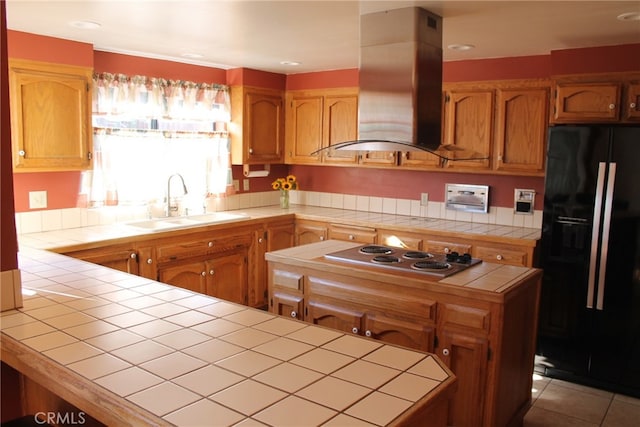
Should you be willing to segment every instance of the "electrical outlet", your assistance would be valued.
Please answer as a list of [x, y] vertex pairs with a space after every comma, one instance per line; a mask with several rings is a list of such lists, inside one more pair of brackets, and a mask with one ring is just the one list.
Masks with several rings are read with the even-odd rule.
[[240, 185], [239, 180], [233, 180], [233, 185], [234, 189], [236, 192], [240, 190]]
[[428, 193], [421, 193], [420, 205], [423, 206], [427, 206], [428, 202]]
[[243, 179], [243, 191], [249, 191], [249, 179]]
[[29, 209], [42, 209], [47, 208], [47, 191], [30, 191], [29, 194]]

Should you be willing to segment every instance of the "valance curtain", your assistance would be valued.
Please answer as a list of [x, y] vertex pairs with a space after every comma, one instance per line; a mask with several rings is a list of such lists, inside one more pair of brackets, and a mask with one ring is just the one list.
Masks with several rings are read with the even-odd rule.
[[93, 108], [94, 148], [94, 169], [91, 177], [85, 181], [89, 184], [88, 199], [91, 206], [146, 203], [164, 198], [168, 176], [178, 172], [184, 176], [191, 198], [224, 192], [230, 180], [230, 168], [228, 124], [230, 120], [230, 100], [228, 87], [223, 85], [170, 80], [140, 76], [128, 76], [120, 74], [101, 73], [94, 75]]

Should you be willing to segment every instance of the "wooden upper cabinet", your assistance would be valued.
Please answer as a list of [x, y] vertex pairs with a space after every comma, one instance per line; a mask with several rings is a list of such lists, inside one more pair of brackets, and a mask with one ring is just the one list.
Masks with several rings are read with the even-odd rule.
[[[494, 105], [494, 91], [490, 89], [476, 90], [459, 90], [453, 89], [445, 91], [444, 126], [444, 143], [481, 154], [488, 158], [484, 160], [471, 160], [448, 162], [446, 166], [452, 169], [468, 170], [489, 169], [493, 134], [492, 122]], [[451, 154], [455, 157], [455, 150]]]
[[499, 89], [495, 92], [497, 101], [494, 169], [503, 171], [518, 172], [528, 172], [544, 174], [544, 165], [548, 116], [549, 91], [547, 87], [535, 88]]
[[53, 64], [22, 60], [9, 60], [10, 101], [12, 136], [13, 168], [15, 172], [78, 170], [90, 168], [91, 164], [92, 136], [91, 125], [91, 92], [92, 72], [91, 68]]
[[617, 82], [571, 83], [566, 83], [556, 82], [554, 90], [554, 113], [553, 118], [555, 123], [564, 123], [593, 121], [604, 122], [617, 121], [619, 117], [620, 105], [621, 84]]
[[626, 89], [626, 101], [623, 107], [623, 120], [634, 121], [640, 121], [640, 83], [631, 82], [627, 85]]
[[313, 163], [342, 163], [353, 164], [358, 162], [355, 152], [341, 152], [329, 149], [312, 155], [317, 150], [357, 138], [357, 122], [358, 104], [357, 89], [351, 88], [294, 91], [286, 92], [286, 116], [285, 157], [286, 163], [296, 164]]
[[279, 90], [241, 86], [233, 86], [231, 90], [231, 137], [232, 143], [231, 150], [232, 164], [259, 164], [282, 163], [284, 159], [283, 153], [284, 143], [284, 123], [283, 92]]

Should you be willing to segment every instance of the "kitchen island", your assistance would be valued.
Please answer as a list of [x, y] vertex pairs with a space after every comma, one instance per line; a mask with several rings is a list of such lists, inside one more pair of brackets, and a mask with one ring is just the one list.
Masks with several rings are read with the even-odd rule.
[[458, 390], [450, 406], [449, 425], [494, 427], [522, 425], [524, 415], [531, 405], [531, 391], [541, 274], [539, 269], [483, 262], [443, 279], [417, 272], [386, 269], [376, 265], [362, 265], [325, 258], [327, 254], [359, 247], [358, 243], [330, 240], [267, 253], [269, 276], [269, 307], [272, 312], [332, 328], [348, 334], [365, 336], [385, 342], [434, 353], [449, 366], [458, 379]]
[[21, 403], [24, 413], [52, 413], [91, 425], [170, 425], [217, 426], [246, 425], [345, 426], [422, 425], [445, 426], [448, 403], [456, 388], [456, 379], [437, 357], [429, 354], [362, 338], [254, 309], [58, 254], [24, 247], [19, 254], [25, 296], [23, 308], [3, 312], [0, 316], [3, 380], [17, 376], [13, 396], [26, 396]]

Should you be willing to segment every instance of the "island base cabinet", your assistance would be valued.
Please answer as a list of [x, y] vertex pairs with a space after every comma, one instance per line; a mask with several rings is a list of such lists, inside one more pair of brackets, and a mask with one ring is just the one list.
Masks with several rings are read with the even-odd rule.
[[294, 294], [277, 290], [275, 290], [270, 301], [271, 312], [273, 312], [279, 315], [300, 320], [305, 320], [304, 311], [304, 300], [302, 294]]

